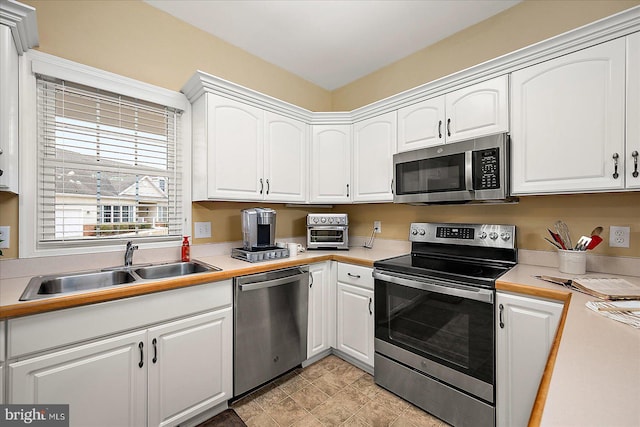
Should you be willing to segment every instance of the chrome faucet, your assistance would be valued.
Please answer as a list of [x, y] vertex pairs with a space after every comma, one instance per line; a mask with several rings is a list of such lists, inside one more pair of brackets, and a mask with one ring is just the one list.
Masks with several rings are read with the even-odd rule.
[[124, 258], [124, 265], [128, 267], [132, 265], [133, 261], [133, 256], [134, 250], [135, 250], [139, 249], [137, 245], [133, 245], [131, 241], [127, 241], [126, 248]]

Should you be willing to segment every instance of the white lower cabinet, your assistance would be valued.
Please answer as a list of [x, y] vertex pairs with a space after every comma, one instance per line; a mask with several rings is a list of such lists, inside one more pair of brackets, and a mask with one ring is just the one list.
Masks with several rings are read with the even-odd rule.
[[496, 345], [497, 349], [496, 360], [496, 408], [497, 427], [510, 427], [527, 426], [533, 405], [561, 316], [563, 307], [561, 303], [498, 292], [496, 299]]
[[331, 279], [330, 274], [331, 262], [324, 262], [326, 263], [313, 264], [309, 266], [310, 282], [309, 280], [308, 319], [307, 358], [315, 356], [335, 346], [335, 286], [331, 286]]
[[[43, 347], [38, 353], [11, 356], [7, 363], [8, 378], [7, 403], [22, 404], [69, 404], [71, 427], [102, 426], [162, 426], [177, 425], [232, 398], [232, 341], [233, 321], [231, 301], [231, 280], [181, 289], [27, 317], [9, 326], [10, 342], [37, 339], [41, 332], [26, 333], [40, 320], [49, 320], [51, 324], [70, 321], [78, 322], [83, 336], [88, 322], [117, 324], [119, 316], [125, 316], [140, 325], [151, 325], [137, 331], [111, 335], [103, 338], [88, 339], [63, 347]], [[161, 318], [163, 312], [165, 322], [152, 323], [147, 320]], [[94, 308], [95, 313], [92, 317], [86, 308]], [[209, 311], [200, 310], [209, 303]], [[62, 337], [59, 342], [64, 343], [68, 337]]]
[[374, 297], [372, 269], [370, 268], [339, 263], [338, 268], [336, 320], [337, 324], [336, 349], [345, 354], [371, 367], [374, 365]]
[[145, 330], [94, 342], [8, 364], [10, 380], [9, 395], [10, 404], [69, 404], [70, 426], [146, 426], [147, 372], [144, 355]]
[[233, 326], [232, 307], [184, 319], [149, 329], [147, 358], [148, 368], [148, 426], [166, 426], [175, 425], [232, 398], [232, 332]]

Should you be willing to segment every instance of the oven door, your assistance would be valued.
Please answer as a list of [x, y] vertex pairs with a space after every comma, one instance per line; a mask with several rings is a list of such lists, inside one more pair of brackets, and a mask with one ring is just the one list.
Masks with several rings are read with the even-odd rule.
[[307, 247], [310, 249], [328, 248], [347, 249], [348, 247], [348, 226], [312, 226], [307, 228]]
[[494, 291], [395, 273], [389, 273], [376, 269], [373, 274], [375, 281], [375, 351], [399, 362], [467, 392], [490, 403], [494, 401]]

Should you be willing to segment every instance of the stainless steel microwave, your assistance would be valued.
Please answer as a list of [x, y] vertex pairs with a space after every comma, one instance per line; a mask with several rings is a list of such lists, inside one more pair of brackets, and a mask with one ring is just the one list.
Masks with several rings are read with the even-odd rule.
[[510, 197], [509, 184], [509, 136], [505, 133], [493, 135], [396, 154], [393, 156], [394, 178], [394, 203], [422, 204], [449, 203], [498, 202], [506, 202], [515, 200]]

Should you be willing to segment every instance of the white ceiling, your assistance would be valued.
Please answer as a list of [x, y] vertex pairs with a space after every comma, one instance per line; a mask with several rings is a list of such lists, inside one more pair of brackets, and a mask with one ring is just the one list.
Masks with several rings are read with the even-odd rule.
[[522, 0], [144, 0], [149, 4], [211, 34], [328, 90], [336, 89], [513, 6]]

